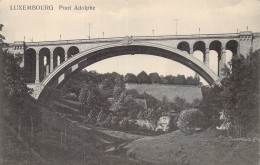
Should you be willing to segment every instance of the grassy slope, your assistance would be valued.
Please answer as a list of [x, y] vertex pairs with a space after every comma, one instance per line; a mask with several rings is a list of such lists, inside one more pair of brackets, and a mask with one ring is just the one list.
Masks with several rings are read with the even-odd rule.
[[3, 125], [1, 125], [2, 128], [0, 134], [3, 142], [1, 146], [3, 151], [3, 155], [1, 155], [3, 158], [3, 160], [0, 160], [0, 164], [9, 165], [27, 165], [32, 164], [36, 165], [38, 164], [42, 164], [31, 152], [23, 143], [19, 141], [15, 135], [11, 132], [7, 125], [3, 121]]
[[207, 130], [207, 131], [190, 135], [185, 135], [178, 131], [163, 135], [154, 137], [145, 138], [134, 141], [126, 146], [127, 151], [128, 155], [140, 160], [148, 161], [153, 162], [160, 164], [174, 164], [211, 165], [234, 165], [257, 165], [259, 162], [259, 142], [252, 142], [238, 141], [232, 140], [226, 137], [218, 136], [215, 130]]
[[160, 100], [165, 96], [171, 101], [172, 101], [178, 96], [182, 98], [186, 99], [186, 101], [191, 102], [196, 98], [201, 99], [202, 97], [201, 87], [195, 86], [182, 86], [168, 85], [164, 85], [146, 84], [126, 84], [126, 89], [135, 89], [140, 93], [146, 92], [147, 93], [151, 95]]

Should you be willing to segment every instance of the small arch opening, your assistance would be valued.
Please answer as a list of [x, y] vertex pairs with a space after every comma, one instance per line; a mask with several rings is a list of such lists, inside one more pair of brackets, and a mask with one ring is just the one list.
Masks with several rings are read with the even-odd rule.
[[177, 49], [184, 51], [188, 53], [190, 53], [190, 46], [188, 42], [184, 41], [183, 41], [179, 43], [177, 47]]
[[237, 52], [238, 46], [238, 42], [235, 40], [231, 40], [227, 42], [226, 46], [226, 50], [230, 50], [232, 52], [232, 56], [237, 55], [238, 51]]
[[73, 46], [69, 48], [68, 51], [68, 58], [69, 58], [74, 55], [78, 53], [79, 53], [79, 49], [75, 46]]
[[62, 47], [58, 47], [54, 49], [53, 54], [53, 69], [57, 67], [58, 65], [64, 61], [65, 61], [65, 51]]
[[39, 71], [40, 81], [41, 81], [49, 74], [50, 70], [50, 50], [47, 48], [42, 48], [39, 53], [39, 67], [40, 73]]

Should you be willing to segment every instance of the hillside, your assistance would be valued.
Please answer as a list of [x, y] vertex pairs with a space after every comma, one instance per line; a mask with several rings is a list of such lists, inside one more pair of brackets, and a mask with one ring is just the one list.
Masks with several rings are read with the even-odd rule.
[[146, 93], [151, 95], [160, 100], [162, 100], [165, 95], [169, 100], [169, 101], [173, 101], [176, 97], [184, 98], [187, 102], [191, 102], [195, 99], [200, 99], [202, 98], [202, 94], [201, 87], [199, 86], [189, 86], [171, 85], [167, 85], [145, 84], [126, 84], [126, 89], [134, 89], [138, 91], [139, 93], [143, 93], [146, 92]]
[[127, 150], [127, 155], [137, 160], [141, 160], [158, 164], [170, 164], [193, 165], [255, 165], [259, 163], [259, 141], [252, 139], [235, 139], [227, 137], [222, 136], [215, 130], [206, 130], [206, 131], [198, 133], [191, 135], [185, 135], [179, 131], [177, 131], [159, 136], [152, 137], [148, 137], [133, 141], [126, 145], [123, 149]]

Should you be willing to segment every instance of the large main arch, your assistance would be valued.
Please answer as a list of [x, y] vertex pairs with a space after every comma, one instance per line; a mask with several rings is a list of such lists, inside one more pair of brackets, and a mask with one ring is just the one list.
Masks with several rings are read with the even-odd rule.
[[92, 64], [105, 59], [117, 56], [126, 55], [130, 55], [139, 54], [160, 56], [161, 57], [176, 61], [188, 67], [198, 73], [202, 77], [210, 84], [212, 84], [218, 80], [219, 78], [211, 69], [194, 57], [182, 51], [166, 46], [158, 44], [145, 42], [134, 42], [127, 40], [127, 42], [123, 42], [114, 44], [109, 44], [96, 47], [77, 54], [69, 58], [54, 69], [48, 76], [44, 78], [42, 82], [38, 85], [36, 90], [34, 90], [34, 96], [37, 100], [48, 86], [55, 87], [59, 86], [65, 80], [70, 78], [74, 74], [86, 67]]

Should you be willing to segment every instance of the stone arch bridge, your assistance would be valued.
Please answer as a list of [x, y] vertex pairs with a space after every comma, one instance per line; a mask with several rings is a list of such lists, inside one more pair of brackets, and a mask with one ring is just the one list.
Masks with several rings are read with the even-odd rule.
[[[22, 54], [23, 56], [20, 66], [24, 67], [27, 86], [34, 89], [33, 96], [36, 100], [39, 98], [47, 86], [56, 87], [66, 80], [72, 75], [86, 67], [96, 62], [109, 58], [122, 55], [126, 55], [143, 54], [159, 56], [176, 61], [190, 68], [196, 72], [206, 80], [210, 84], [218, 82], [221, 75], [221, 70], [226, 62], [226, 50], [231, 51], [233, 55], [240, 54], [247, 55], [252, 50], [260, 49], [260, 33], [253, 33], [249, 31], [244, 32], [236, 33], [217, 34], [183, 35], [151, 36], [137, 36], [125, 37], [105, 38], [68, 40], [34, 42], [15, 42], [10, 44], [9, 51], [15, 55]], [[214, 73], [209, 67], [209, 53], [210, 49], [216, 51], [218, 55], [218, 74]], [[203, 62], [193, 56], [193, 52], [200, 51], [203, 53]]]

